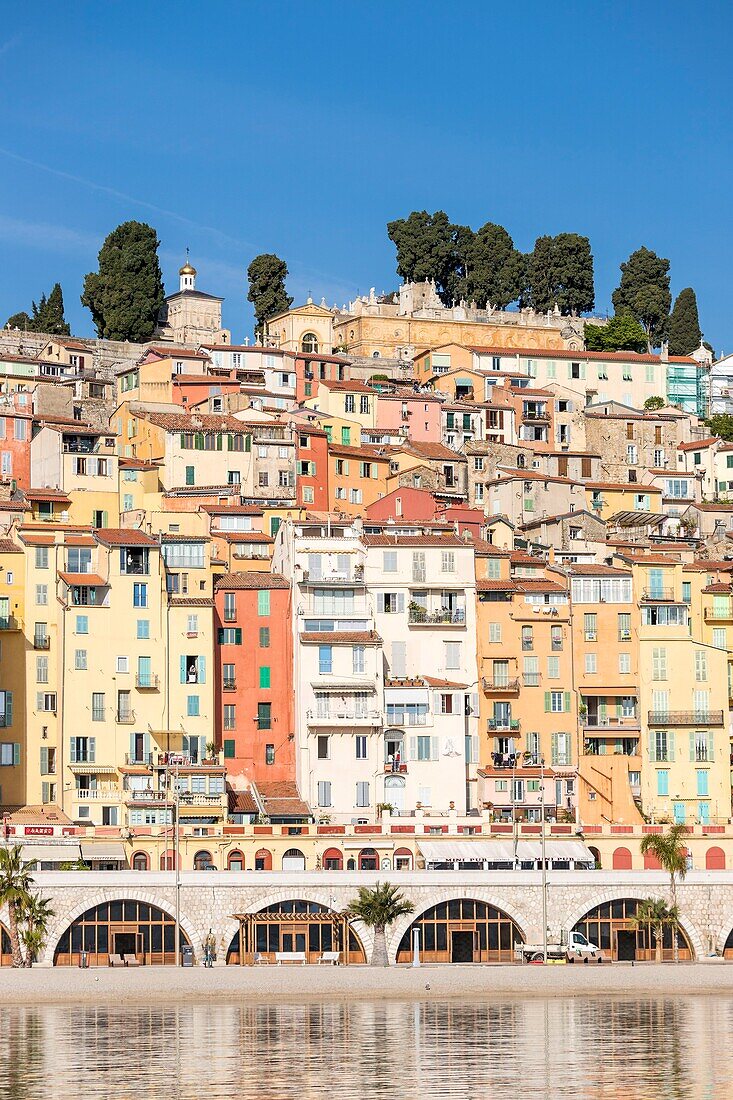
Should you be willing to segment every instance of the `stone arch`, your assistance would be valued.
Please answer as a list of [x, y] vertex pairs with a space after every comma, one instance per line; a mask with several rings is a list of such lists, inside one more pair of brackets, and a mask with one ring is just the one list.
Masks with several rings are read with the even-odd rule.
[[[238, 912], [252, 914], [256, 913], [282, 902], [297, 900], [316, 903], [334, 912], [341, 912], [348, 906], [339, 904], [329, 889], [295, 888], [282, 888], [274, 892], [269, 892], [256, 900], [238, 908]], [[354, 920], [351, 925], [361, 943], [367, 962], [370, 962], [374, 945], [374, 932], [358, 920]], [[239, 928], [239, 922], [227, 917], [221, 923], [223, 951], [225, 956], [232, 938]]]
[[[460, 889], [459, 886], [431, 891], [428, 898], [421, 897], [413, 912], [400, 918], [387, 934], [387, 949], [390, 966], [395, 964], [400, 943], [406, 930], [427, 911], [440, 903], [463, 898], [489, 904], [500, 910], [515, 923], [524, 941], [528, 939], [527, 926], [527, 917], [505, 898], [486, 887]], [[413, 900], [410, 896], [409, 891], [405, 889], [404, 894], [408, 900]]]
[[[564, 920], [564, 926], [570, 929], [574, 928], [590, 911], [606, 903], [618, 901], [626, 898], [642, 902], [650, 897], [660, 897], [669, 902], [669, 892], [667, 886], [653, 885], [642, 887], [628, 885], [621, 883], [618, 887], [589, 894], [585, 902], [581, 904], [576, 903], [573, 909], [569, 910]], [[691, 946], [693, 959], [705, 954], [702, 938], [698, 930], [685, 913], [680, 913], [679, 926], [685, 934]], [[729, 929], [733, 927], [733, 917]]]
[[[100, 889], [57, 919], [50, 928], [43, 954], [37, 964], [52, 967], [56, 948], [62, 935], [78, 917], [99, 905], [112, 902], [137, 901], [156, 906], [175, 920], [175, 906], [148, 890], [130, 888], [125, 890], [113, 889]], [[180, 925], [197, 955], [203, 954], [203, 936], [182, 911], [180, 917]]]

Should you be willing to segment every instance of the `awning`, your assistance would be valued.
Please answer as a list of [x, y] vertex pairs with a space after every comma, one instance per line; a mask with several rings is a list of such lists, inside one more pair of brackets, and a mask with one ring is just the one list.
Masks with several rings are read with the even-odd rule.
[[124, 846], [120, 843], [86, 843], [82, 842], [81, 847], [82, 857], [86, 862], [105, 861], [117, 861], [126, 863], [126, 856]]
[[80, 857], [79, 844], [75, 843], [54, 845], [48, 844], [22, 844], [22, 859], [26, 861], [35, 860], [39, 863], [51, 863], [58, 864], [77, 861]]
[[362, 692], [373, 693], [377, 690], [373, 681], [359, 680], [348, 681], [348, 680], [333, 682], [320, 680], [311, 682], [311, 687], [321, 692]]
[[[463, 841], [447, 841], [443, 842], [425, 841], [419, 839], [418, 844], [427, 864], [457, 861], [463, 863], [481, 863], [485, 862], [514, 864], [514, 842], [509, 840]], [[563, 840], [547, 839], [545, 843], [545, 852], [547, 860], [568, 861], [595, 864], [595, 858], [585, 844], [578, 840]], [[518, 840], [517, 845], [517, 858], [521, 863], [541, 860], [541, 841]]]

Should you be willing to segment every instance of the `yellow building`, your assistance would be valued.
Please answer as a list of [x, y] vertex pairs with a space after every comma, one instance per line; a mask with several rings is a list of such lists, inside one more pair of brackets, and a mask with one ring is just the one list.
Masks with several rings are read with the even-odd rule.
[[[316, 393], [304, 401], [304, 406], [318, 412], [320, 424], [334, 443], [340, 442], [345, 445], [359, 445], [361, 428], [371, 429], [376, 427], [378, 394], [373, 388], [360, 381], [331, 381], [323, 380], [318, 382]], [[349, 443], [344, 438], [347, 431]]]
[[266, 324], [267, 337], [265, 342], [284, 351], [312, 353], [324, 352], [330, 355], [334, 348], [333, 313], [324, 304], [315, 305], [310, 297], [305, 304], [269, 318]]
[[591, 513], [604, 521], [620, 513], [639, 512], [639, 526], [643, 525], [645, 514], [661, 515], [663, 491], [660, 486], [630, 482], [585, 482], [586, 506]]
[[37, 764], [37, 758], [29, 762], [27, 757], [25, 701], [26, 697], [25, 670], [25, 579], [23, 549], [10, 539], [0, 539], [0, 667], [1, 675], [0, 706], [0, 805], [6, 807], [19, 807], [26, 803], [26, 771]]

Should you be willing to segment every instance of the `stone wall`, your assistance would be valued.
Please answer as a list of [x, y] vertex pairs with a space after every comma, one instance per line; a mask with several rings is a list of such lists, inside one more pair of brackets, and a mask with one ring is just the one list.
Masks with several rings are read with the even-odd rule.
[[[360, 885], [373, 886], [380, 874], [359, 872], [182, 872], [180, 878], [180, 925], [200, 958], [209, 928], [216, 938], [219, 962], [225, 962], [227, 948], [237, 930], [236, 913], [256, 912], [279, 901], [298, 899], [313, 901], [338, 911], [347, 908]], [[542, 898], [540, 872], [400, 872], [392, 877], [415, 907], [414, 913], [400, 919], [388, 933], [388, 951], [392, 963], [405, 930], [428, 908], [451, 898], [468, 897], [493, 904], [513, 919], [527, 942], [542, 942]], [[175, 884], [173, 872], [124, 872], [43, 872], [35, 875], [38, 889], [49, 898], [55, 913], [41, 965], [51, 967], [57, 942], [69, 924], [89, 908], [114, 900], [140, 900], [175, 915]], [[576, 924], [591, 909], [607, 901], [624, 898], [669, 897], [669, 878], [663, 872], [589, 872], [551, 872], [548, 876], [548, 928], [554, 936]], [[682, 924], [697, 958], [721, 949], [733, 925], [733, 873], [692, 871], [677, 887]], [[369, 957], [373, 947], [373, 935], [357, 923], [354, 927]], [[0, 909], [0, 921], [7, 926], [7, 909]]]

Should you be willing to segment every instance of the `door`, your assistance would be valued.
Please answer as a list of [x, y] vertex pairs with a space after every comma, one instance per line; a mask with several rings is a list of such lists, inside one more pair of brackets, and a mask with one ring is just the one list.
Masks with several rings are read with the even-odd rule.
[[285, 952], [306, 952], [306, 935], [305, 931], [293, 931], [281, 932], [281, 950]]
[[471, 931], [451, 931], [451, 962], [456, 963], [472, 963], [474, 960], [474, 933]]
[[121, 955], [135, 955], [137, 950], [137, 937], [136, 933], [130, 932], [121, 933], [119, 932], [114, 934], [114, 953]]
[[618, 930], [616, 934], [617, 938], [616, 947], [617, 961], [632, 961], [636, 959], [637, 933], [632, 930]]
[[392, 807], [392, 816], [403, 816], [405, 807], [405, 780], [397, 777], [388, 776], [385, 780], [385, 801], [389, 803]]

